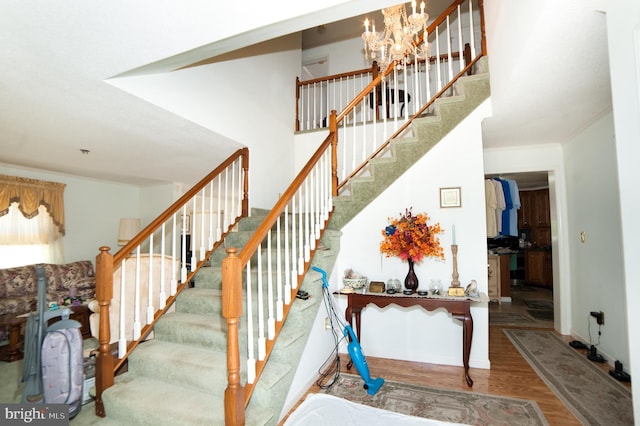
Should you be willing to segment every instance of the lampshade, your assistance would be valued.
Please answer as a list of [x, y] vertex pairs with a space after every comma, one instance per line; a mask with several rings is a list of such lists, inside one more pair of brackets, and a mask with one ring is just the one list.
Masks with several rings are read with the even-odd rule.
[[118, 245], [123, 246], [127, 244], [136, 234], [140, 232], [141, 228], [141, 220], [138, 218], [121, 218], [120, 221], [118, 237]]

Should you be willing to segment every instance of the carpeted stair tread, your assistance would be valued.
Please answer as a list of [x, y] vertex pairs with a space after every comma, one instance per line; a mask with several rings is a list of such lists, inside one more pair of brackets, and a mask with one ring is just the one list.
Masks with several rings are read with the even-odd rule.
[[193, 389], [215, 394], [221, 394], [226, 387], [227, 378], [226, 363], [226, 351], [217, 351], [193, 347], [162, 341], [155, 339], [139, 345], [129, 358], [128, 371], [135, 374], [154, 378], [161, 378], [166, 381]]
[[191, 313], [205, 315], [210, 315], [219, 314], [221, 311], [221, 290], [195, 287], [196, 288], [188, 288], [181, 292], [176, 301], [176, 310], [180, 312]]
[[180, 386], [156, 379], [128, 373], [120, 378], [115, 384], [103, 393], [103, 397], [108, 418], [121, 421], [123, 425], [145, 425], [174, 426], [178, 424], [189, 425], [224, 425], [224, 406], [223, 395], [214, 395]]
[[219, 345], [223, 342], [226, 348], [226, 335], [220, 336], [220, 332], [226, 325], [223, 318], [213, 315], [209, 316], [180, 312], [173, 312], [165, 315], [156, 323], [154, 330], [156, 339], [158, 339], [191, 346], [216, 349], [221, 349]]

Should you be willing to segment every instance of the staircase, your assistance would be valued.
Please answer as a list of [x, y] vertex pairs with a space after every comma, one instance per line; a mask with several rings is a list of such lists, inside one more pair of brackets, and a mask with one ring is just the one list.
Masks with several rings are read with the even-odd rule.
[[[176, 301], [175, 310], [161, 318], [154, 329], [154, 339], [141, 343], [129, 358], [127, 373], [117, 376], [115, 384], [103, 393], [107, 416], [100, 424], [206, 425], [224, 425], [224, 391], [227, 386], [226, 324], [221, 315], [221, 262], [225, 254], [223, 246], [210, 256], [211, 266], [200, 269], [194, 280], [195, 286], [182, 292]], [[329, 249], [317, 251], [310, 263], [331, 272], [339, 251], [341, 228], [457, 125], [490, 95], [486, 56], [478, 62], [474, 75], [462, 77], [453, 87], [453, 96], [439, 99], [434, 103], [433, 113], [413, 120], [413, 136], [392, 141], [390, 155], [370, 161], [370, 176], [356, 177], [351, 184], [350, 195], [335, 197], [333, 215], [321, 241]], [[322, 286], [319, 274], [309, 271], [300, 286], [312, 296], [307, 300], [295, 300], [266, 367], [255, 388], [246, 413], [246, 422], [250, 425], [276, 425], [284, 403], [322, 300]], [[237, 231], [226, 237], [225, 246], [241, 248], [264, 218], [265, 212], [253, 211], [251, 216], [240, 220]], [[246, 382], [245, 363], [247, 342], [240, 341], [242, 383]]]
[[351, 190], [349, 195], [341, 195], [333, 198], [335, 209], [328, 228], [339, 230], [408, 169], [421, 158], [480, 104], [489, 97], [490, 91], [489, 85], [488, 58], [483, 56], [476, 64], [473, 75], [461, 77], [453, 86], [453, 96], [437, 98], [432, 113], [413, 120], [413, 136], [391, 140], [391, 155], [374, 159], [369, 162], [369, 174], [351, 179]]
[[[107, 416], [100, 424], [207, 425], [224, 425], [224, 391], [227, 385], [226, 324], [221, 315], [221, 262], [225, 254], [222, 247], [210, 256], [211, 266], [201, 268], [194, 280], [195, 286], [182, 292], [176, 301], [175, 312], [165, 314], [154, 329], [154, 339], [141, 343], [129, 358], [127, 373], [117, 376], [115, 384], [103, 393]], [[267, 365], [254, 391], [246, 416], [248, 425], [276, 424], [303, 351], [322, 299], [320, 274], [309, 273], [300, 286], [312, 296], [307, 300], [295, 300]], [[327, 270], [331, 270], [339, 249], [340, 231], [325, 231], [322, 242], [329, 249], [316, 252], [313, 264]], [[241, 248], [264, 218], [263, 212], [253, 211], [252, 216], [241, 220], [238, 225], [238, 231], [227, 236], [226, 245]], [[246, 341], [241, 343], [241, 353], [246, 360]], [[246, 381], [244, 362], [241, 366], [242, 382]]]

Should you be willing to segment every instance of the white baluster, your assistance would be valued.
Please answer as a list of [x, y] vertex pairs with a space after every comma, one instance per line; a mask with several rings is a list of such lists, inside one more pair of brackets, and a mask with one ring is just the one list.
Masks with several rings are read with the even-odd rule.
[[284, 286], [284, 303], [288, 306], [291, 302], [291, 278], [289, 269], [290, 265], [289, 254], [289, 248], [290, 244], [289, 237], [289, 208], [288, 203], [284, 211], [284, 277], [285, 281]]
[[296, 210], [295, 193], [291, 200], [292, 211], [291, 215], [292, 221], [291, 227], [292, 231], [291, 242], [291, 287], [296, 290], [297, 286], [297, 266], [297, 245]]
[[197, 264], [197, 251], [196, 246], [197, 242], [193, 239], [197, 237], [196, 228], [196, 210], [197, 212], [196, 195], [192, 199], [192, 203], [191, 234], [190, 246], [191, 252], [190, 271], [195, 271]]
[[280, 217], [277, 218], [276, 225], [276, 292], [277, 296], [276, 311], [276, 321], [282, 321], [283, 317], [283, 305], [282, 282], [281, 257], [281, 234]]
[[206, 199], [206, 193], [204, 187], [202, 191], [201, 208], [201, 214], [200, 227], [201, 227], [199, 235], [200, 235], [200, 253], [199, 260], [204, 260], [206, 251], [205, 246], [205, 218], [206, 210], [205, 205]]
[[256, 362], [254, 356], [253, 320], [253, 301], [252, 303], [253, 296], [252, 281], [250, 264], [250, 260], [246, 266], [246, 273], [247, 303], [247, 324], [248, 346], [247, 371], [247, 383], [253, 383], [256, 376]]
[[234, 167], [236, 162], [231, 165], [231, 186], [230, 203], [229, 226], [233, 223], [237, 217], [237, 212], [236, 207], [237, 205], [235, 201], [236, 197], [235, 196], [236, 187], [235, 183], [236, 173], [236, 167]]
[[152, 233], [149, 240], [149, 256], [148, 263], [149, 261], [148, 270], [148, 283], [147, 306], [147, 320], [146, 324], [149, 324], [153, 322], [154, 315], [153, 300], [154, 296], [153, 293], [153, 246], [154, 234]]
[[226, 168], [225, 171], [225, 178], [224, 201], [224, 232], [227, 232], [229, 229], [230, 214], [228, 200], [228, 183], [229, 179], [228, 174], [228, 168]]
[[213, 179], [209, 184], [210, 189], [209, 204], [209, 212], [208, 216], [209, 220], [208, 236], [208, 250], [212, 250], [216, 240], [214, 240], [213, 231], [214, 227], [213, 226], [213, 217], [214, 213], [213, 200], [214, 194]]
[[177, 212], [172, 217], [172, 225], [171, 240], [172, 246], [171, 271], [171, 280], [170, 295], [172, 296], [176, 294], [177, 290], [178, 276], [177, 277], [178, 272], [176, 269], [176, 261], [181, 258], [178, 252], [177, 254], [176, 241], [178, 239], [177, 220]]
[[166, 238], [165, 227], [166, 222], [161, 225], [161, 259], [160, 280], [159, 305], [159, 309], [163, 309], [166, 304], [166, 299], [165, 282], [166, 278], [165, 273], [165, 262], [166, 258], [165, 247]]
[[464, 69], [465, 65], [463, 50], [462, 27], [462, 22], [461, 9], [460, 4], [457, 7], [458, 17], [457, 15], [458, 31], [458, 43], [459, 59], [458, 57], [459, 63], [459, 73]]
[[127, 350], [127, 343], [125, 326], [126, 318], [126, 284], [125, 273], [126, 257], [121, 264], [120, 294], [119, 319], [119, 329], [118, 352], [118, 356], [121, 360], [126, 354]]
[[437, 92], [442, 89], [443, 85], [442, 83], [441, 72], [440, 52], [439, 41], [439, 34], [438, 29], [437, 27], [435, 32], [434, 30], [436, 45], [436, 53], [437, 75], [437, 87], [436, 92]]
[[476, 57], [475, 36], [475, 32], [473, 16], [473, 5], [471, 0], [469, 0], [469, 19], [470, 39], [471, 55], [472, 59], [475, 59]]
[[140, 271], [141, 267], [140, 262], [140, 245], [136, 249], [136, 268], [134, 300], [134, 312], [133, 335], [133, 340], [137, 340], [140, 336], [141, 332], [140, 309]]
[[305, 236], [304, 259], [307, 263], [310, 259], [310, 244], [309, 239], [310, 233], [309, 202], [309, 177], [305, 181], [305, 192], [304, 196], [305, 200], [305, 215], [304, 213], [305, 221]]
[[217, 212], [217, 232], [216, 237], [218, 241], [222, 238], [221, 219], [221, 180], [220, 176], [217, 176], [218, 186], [218, 191]]
[[183, 284], [187, 279], [187, 246], [186, 242], [187, 226], [187, 222], [186, 203], [183, 207], [182, 216], [182, 224], [181, 229], [182, 227], [181, 236], [182, 240], [181, 249], [181, 276], [180, 280]]
[[446, 27], [448, 58], [448, 81], [451, 81], [453, 78], [453, 71], [451, 42], [450, 21], [449, 16], [448, 14], [446, 21]]
[[257, 288], [258, 302], [257, 306], [258, 306], [258, 360], [263, 361], [266, 355], [266, 346], [265, 329], [264, 318], [265, 314], [264, 309], [263, 276], [262, 271], [262, 243], [260, 243], [257, 250], [257, 277], [258, 283]]
[[269, 230], [267, 237], [267, 286], [268, 320], [268, 339], [272, 341], [275, 337], [275, 322], [274, 305], [273, 282], [272, 272], [271, 253], [271, 230]]
[[304, 221], [303, 214], [303, 203], [302, 187], [298, 190], [299, 210], [298, 221], [299, 227], [299, 231], [298, 235], [299, 241], [298, 250], [299, 254], [298, 259], [298, 274], [302, 275], [304, 268], [304, 252], [305, 252], [303, 240], [304, 233], [303, 230], [303, 225]]

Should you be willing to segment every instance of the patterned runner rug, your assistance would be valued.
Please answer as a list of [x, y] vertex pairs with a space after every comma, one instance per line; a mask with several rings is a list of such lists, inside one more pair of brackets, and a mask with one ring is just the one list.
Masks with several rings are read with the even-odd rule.
[[523, 327], [548, 328], [553, 328], [553, 322], [546, 320], [539, 320], [528, 314], [516, 312], [489, 312], [489, 325]]
[[551, 331], [506, 329], [503, 331], [536, 372], [582, 423], [590, 425], [634, 425], [631, 391], [588, 360], [584, 354], [572, 348]]
[[380, 389], [375, 395], [371, 396], [363, 389], [363, 382], [360, 376], [341, 373], [337, 382], [329, 389], [325, 393], [360, 404], [408, 415], [448, 422], [475, 425], [489, 425], [493, 426], [504, 425], [548, 425], [536, 401], [489, 395], [471, 392], [456, 391], [402, 383], [386, 380]]

